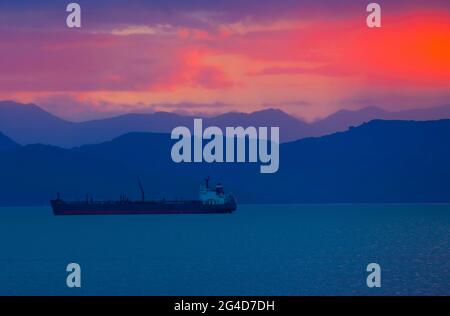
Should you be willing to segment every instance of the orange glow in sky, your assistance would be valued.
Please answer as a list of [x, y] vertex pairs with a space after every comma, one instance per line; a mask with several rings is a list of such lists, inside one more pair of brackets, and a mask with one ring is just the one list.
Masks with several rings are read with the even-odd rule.
[[0, 29], [2, 38], [0, 68], [0, 99], [14, 99], [18, 101], [52, 105], [57, 114], [67, 117], [82, 116], [88, 112], [103, 112], [107, 113], [149, 110], [154, 111], [160, 110], [196, 113], [218, 113], [226, 111], [251, 111], [267, 107], [275, 107], [309, 120], [324, 116], [343, 108], [359, 108], [370, 104], [393, 110], [441, 105], [450, 102], [450, 15], [448, 11], [424, 10], [384, 14], [381, 29], [369, 29], [365, 24], [365, 13], [337, 18], [324, 17], [267, 19], [262, 22], [248, 19], [231, 22], [218, 21], [207, 28], [196, 26], [176, 26], [168, 24], [146, 25], [122, 24], [100, 30], [86, 28], [81, 32], [47, 29], [40, 31], [24, 29], [12, 30]]

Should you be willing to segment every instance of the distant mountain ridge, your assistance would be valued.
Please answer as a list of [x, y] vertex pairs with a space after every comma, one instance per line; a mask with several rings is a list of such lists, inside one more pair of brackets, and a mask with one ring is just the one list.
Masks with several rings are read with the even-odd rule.
[[[61, 119], [45, 111], [33, 104], [24, 105], [10, 101], [2, 101], [0, 105], [0, 131], [4, 133], [20, 144], [30, 144], [39, 143], [53, 145], [68, 148], [89, 144], [101, 143], [115, 138], [126, 133], [135, 132], [169, 133], [175, 126], [185, 126], [192, 127], [194, 116], [188, 116], [165, 112], [160, 112], [144, 114], [126, 114], [110, 118], [100, 119], [76, 123]], [[288, 142], [308, 137], [325, 135], [346, 130], [351, 126], [356, 126], [374, 119], [401, 120], [431, 120], [445, 118], [450, 118], [450, 105], [436, 108], [395, 112], [390, 112], [374, 107], [365, 108], [357, 111], [341, 110], [321, 120], [311, 123], [304, 122], [280, 110], [268, 109], [250, 113], [231, 112], [213, 117], [204, 117], [204, 126], [217, 126], [223, 128], [229, 126], [279, 126], [281, 141]]]
[[169, 158], [173, 142], [167, 134], [143, 133], [129, 133], [107, 142], [67, 149], [44, 145], [28, 145], [4, 151], [0, 154], [0, 205], [48, 205], [48, 200], [60, 191], [66, 199], [84, 199], [87, 192], [101, 199], [115, 199], [123, 192], [134, 198], [138, 197], [136, 178], [141, 176], [149, 198], [195, 198], [203, 177], [209, 175], [216, 181], [221, 181], [229, 191], [233, 192], [240, 203], [401, 203], [450, 202], [450, 120], [426, 121], [391, 121], [375, 120], [344, 132], [321, 137], [304, 139], [280, 145], [280, 171], [274, 174], [259, 174], [259, 164], [176, 164]]
[[399, 111], [387, 111], [378, 107], [370, 106], [355, 111], [347, 110], [341, 110], [329, 116], [314, 123], [315, 129], [317, 133], [315, 136], [320, 136], [340, 131], [344, 131], [351, 126], [357, 126], [376, 119], [387, 120], [414, 120], [421, 121], [446, 119], [450, 118], [450, 106], [442, 106], [425, 109], [418, 109]]
[[0, 132], [0, 151], [7, 150], [21, 146], [8, 137]]

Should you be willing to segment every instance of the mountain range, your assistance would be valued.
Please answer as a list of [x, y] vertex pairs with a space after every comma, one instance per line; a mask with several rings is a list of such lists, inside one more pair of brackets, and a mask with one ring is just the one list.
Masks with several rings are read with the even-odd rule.
[[[136, 132], [169, 133], [175, 126], [183, 126], [192, 127], [194, 117], [165, 112], [161, 112], [142, 114], [127, 114], [114, 117], [80, 122], [73, 122], [62, 119], [33, 104], [21, 104], [11, 101], [2, 101], [0, 105], [0, 132], [4, 133], [22, 145], [39, 143], [68, 148], [89, 144], [94, 144], [108, 141], [127, 133]], [[229, 126], [279, 126], [281, 142], [289, 142], [308, 137], [322, 136], [341, 131], [345, 131], [351, 126], [356, 126], [375, 119], [394, 120], [433, 120], [445, 118], [450, 118], [450, 106], [443, 106], [434, 108], [392, 112], [374, 107], [370, 107], [355, 111], [341, 110], [321, 120], [311, 123], [305, 122], [280, 110], [268, 109], [250, 113], [242, 113], [232, 112], [212, 117], [204, 117], [204, 126], [217, 126], [221, 128]]]
[[0, 150], [0, 205], [48, 205], [48, 200], [58, 192], [66, 199], [83, 199], [87, 193], [101, 199], [115, 199], [124, 192], [133, 198], [138, 198], [137, 177], [141, 176], [148, 198], [195, 198], [203, 177], [208, 175], [224, 184], [226, 189], [233, 192], [240, 203], [387, 203], [450, 202], [450, 120], [423, 121], [374, 120], [352, 128], [326, 136], [306, 138], [280, 145], [280, 170], [274, 174], [259, 174], [259, 164], [174, 164], [169, 156], [173, 142], [168, 134], [134, 132], [125, 134], [110, 141], [68, 149], [43, 144], [22, 146], [12, 143], [4, 135], [1, 139], [10, 145]]
[[15, 142], [7, 136], [0, 132], [0, 151], [15, 148], [20, 146], [19, 144]]

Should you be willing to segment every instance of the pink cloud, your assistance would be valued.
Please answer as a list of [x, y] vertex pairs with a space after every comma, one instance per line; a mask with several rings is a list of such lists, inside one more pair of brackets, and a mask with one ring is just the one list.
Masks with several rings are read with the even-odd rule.
[[[231, 99], [250, 108], [264, 103], [285, 104], [291, 100], [306, 99], [308, 103], [329, 107], [328, 112], [339, 102], [361, 94], [382, 94], [389, 95], [398, 90], [412, 98], [427, 95], [429, 89], [440, 95], [449, 90], [450, 74], [450, 14], [446, 12], [411, 10], [407, 13], [386, 14], [383, 18], [383, 28], [376, 30], [366, 28], [364, 12], [359, 15], [349, 15], [339, 18], [319, 15], [309, 18], [296, 18], [293, 11], [288, 18], [275, 19], [271, 18], [230, 20], [213, 20], [209, 17], [197, 17], [196, 23], [177, 26], [167, 24], [155, 25], [132, 24], [108, 25], [103, 28], [74, 31], [47, 29], [38, 30], [22, 29], [13, 31], [1, 30], [0, 93], [26, 93], [29, 99], [42, 93], [101, 96], [102, 100], [89, 100], [93, 110], [114, 111], [105, 100], [113, 100], [121, 92], [122, 103], [131, 105], [151, 97], [159, 97], [158, 102], [227, 102]], [[327, 111], [311, 105], [310, 111], [322, 114]], [[59, 102], [70, 102], [60, 97]]]
[[208, 65], [203, 61], [209, 53], [209, 49], [195, 48], [195, 41], [207, 39], [207, 33], [199, 30], [191, 31], [192, 38], [180, 41], [177, 36], [127, 36], [102, 33], [76, 33], [54, 32], [38, 34], [28, 31], [18, 32], [13, 36], [8, 32], [0, 34], [7, 44], [2, 47], [2, 58], [0, 62], [0, 91], [96, 91], [100, 90], [123, 91], [146, 91], [166, 89], [173, 89], [179, 86], [197, 86], [207, 89], [225, 89], [232, 86], [232, 81], [218, 65]]

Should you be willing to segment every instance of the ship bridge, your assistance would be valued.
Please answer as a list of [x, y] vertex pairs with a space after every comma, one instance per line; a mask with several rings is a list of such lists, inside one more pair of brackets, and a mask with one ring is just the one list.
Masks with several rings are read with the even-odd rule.
[[205, 184], [200, 187], [199, 197], [200, 201], [204, 204], [214, 205], [219, 204], [225, 204], [226, 202], [226, 195], [225, 197], [223, 186], [219, 183], [214, 187], [210, 187], [209, 182], [209, 178], [208, 176], [205, 180]]

